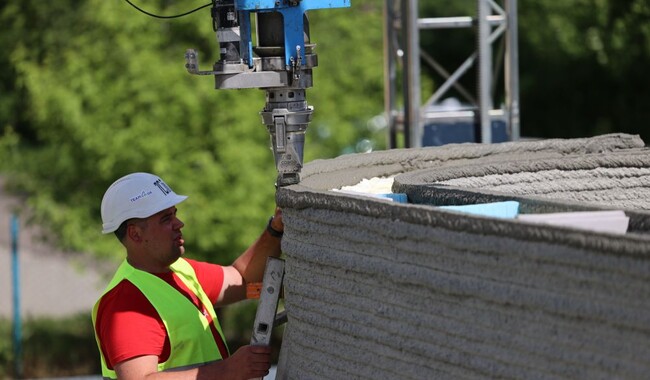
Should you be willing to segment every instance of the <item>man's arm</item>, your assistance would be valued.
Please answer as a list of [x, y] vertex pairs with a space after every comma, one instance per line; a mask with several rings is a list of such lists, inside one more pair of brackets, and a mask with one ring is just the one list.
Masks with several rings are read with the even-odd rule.
[[[266, 228], [258, 239], [241, 255], [237, 258], [231, 266], [224, 267], [224, 283], [218, 300], [216, 305], [221, 306], [245, 299], [246, 295], [246, 283], [257, 282], [262, 282], [268, 256], [279, 257], [281, 253], [281, 237], [273, 236]], [[283, 232], [284, 226], [282, 219], [282, 213], [280, 209], [276, 208], [274, 216], [271, 222], [271, 228], [276, 231]]]
[[270, 368], [270, 347], [262, 346], [243, 346], [227, 359], [215, 362], [195, 368], [179, 371], [158, 372], [157, 366], [158, 362], [158, 357], [154, 355], [141, 356], [124, 361], [115, 365], [115, 369], [118, 379], [122, 380], [159, 379], [168, 379], [183, 380], [187, 379], [198, 380], [206, 379], [231, 380], [245, 380], [264, 377]]

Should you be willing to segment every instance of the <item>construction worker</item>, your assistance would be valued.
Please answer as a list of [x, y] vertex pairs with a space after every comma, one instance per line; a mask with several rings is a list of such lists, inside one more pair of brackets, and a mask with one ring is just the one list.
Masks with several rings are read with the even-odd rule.
[[225, 305], [245, 299], [247, 282], [261, 282], [268, 256], [280, 256], [280, 242], [284, 228], [281, 211], [277, 208], [266, 229], [256, 241], [228, 267], [183, 258], [184, 242], [181, 230], [185, 224], [176, 216], [176, 206], [188, 197], [176, 194], [160, 177], [147, 173], [133, 173], [117, 180], [105, 192], [101, 205], [101, 213], [104, 234], [114, 232], [126, 250], [126, 256], [103, 294], [93, 308], [93, 323], [101, 358], [103, 378], [126, 379], [161, 378], [186, 379], [249, 379], [266, 376], [270, 366], [270, 348], [262, 346], [245, 346], [230, 355], [213, 307]]

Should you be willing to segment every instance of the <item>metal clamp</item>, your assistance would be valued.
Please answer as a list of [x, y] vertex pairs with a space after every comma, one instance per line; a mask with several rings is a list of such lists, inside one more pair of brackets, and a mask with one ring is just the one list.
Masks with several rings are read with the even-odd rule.
[[276, 153], [286, 153], [286, 127], [285, 116], [280, 116], [278, 117], [274, 117], [274, 122], [276, 138]]
[[291, 67], [292, 77], [294, 81], [298, 81], [300, 78], [301, 74], [302, 62], [301, 49], [300, 45], [296, 45], [296, 59], [292, 56], [290, 59], [291, 63]]
[[194, 49], [187, 49], [185, 55], [185, 60], [186, 62], [185, 67], [190, 74], [199, 75], [212, 75], [216, 73], [213, 71], [199, 71], [199, 63], [198, 52]]

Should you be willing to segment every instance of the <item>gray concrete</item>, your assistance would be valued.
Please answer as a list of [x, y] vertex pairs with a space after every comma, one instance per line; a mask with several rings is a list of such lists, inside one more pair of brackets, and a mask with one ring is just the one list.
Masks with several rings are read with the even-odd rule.
[[[638, 136], [610, 135], [590, 139], [556, 140], [485, 145], [469, 144], [346, 156], [307, 164], [301, 184], [279, 189], [276, 199], [284, 211], [285, 229], [283, 248], [287, 258], [285, 307], [290, 315], [284, 343], [287, 354], [283, 377], [294, 379], [553, 378], [576, 379], [645, 378], [650, 371], [650, 244], [647, 189], [648, 151]], [[396, 175], [394, 188], [430, 204], [458, 204], [514, 198], [522, 201], [523, 212], [567, 211], [623, 207], [634, 221], [631, 232], [619, 236], [470, 215], [438, 209], [427, 204], [402, 204], [326, 190], [356, 183], [363, 178]], [[572, 180], [563, 196], [545, 190], [558, 180], [554, 172]], [[604, 192], [591, 192], [586, 200], [577, 195], [596, 182]], [[616, 193], [625, 194], [623, 202], [614, 206], [610, 197]], [[480, 173], [494, 176], [489, 182]]]
[[[540, 160], [535, 158], [496, 163], [471, 165], [460, 167], [433, 169], [426, 169], [401, 175], [396, 178], [395, 192], [407, 192], [412, 199], [420, 199], [424, 204], [439, 201], [437, 193], [446, 189], [467, 190], [478, 195], [483, 194], [503, 195], [508, 197], [519, 196], [528, 199], [540, 199], [563, 200], [568, 202], [631, 210], [650, 210], [650, 155], [646, 149], [633, 149], [623, 152], [597, 153], [586, 155]], [[476, 200], [468, 199], [465, 203], [474, 203]]]

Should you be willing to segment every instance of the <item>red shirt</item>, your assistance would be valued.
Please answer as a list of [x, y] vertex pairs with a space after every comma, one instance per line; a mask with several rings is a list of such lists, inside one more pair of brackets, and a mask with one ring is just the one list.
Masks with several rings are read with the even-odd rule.
[[[96, 324], [96, 332], [100, 339], [101, 349], [109, 369], [114, 369], [114, 364], [139, 356], [148, 355], [157, 355], [159, 363], [165, 362], [169, 357], [170, 349], [169, 339], [162, 320], [153, 306], [139, 289], [127, 280], [123, 280], [102, 297], [98, 308]], [[210, 300], [215, 303], [222, 289], [224, 277], [223, 268], [218, 265], [186, 259], [195, 271], [198, 280]], [[198, 299], [173, 272], [154, 274], [167, 282], [193, 302], [198, 309], [202, 309], [202, 305]], [[212, 322], [212, 331], [215, 341], [222, 352], [222, 358], [228, 357], [225, 345]]]

